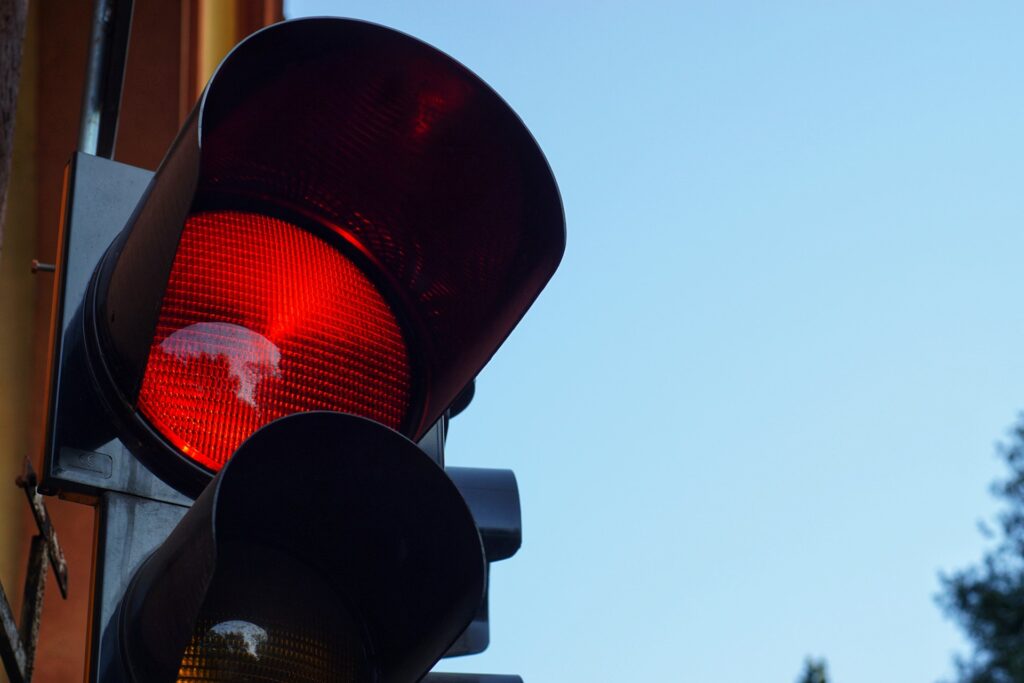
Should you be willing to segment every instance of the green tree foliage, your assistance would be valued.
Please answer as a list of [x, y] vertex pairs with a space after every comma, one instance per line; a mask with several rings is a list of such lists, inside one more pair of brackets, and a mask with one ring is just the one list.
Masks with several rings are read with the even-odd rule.
[[1024, 683], [1024, 414], [1011, 432], [1010, 439], [998, 448], [1010, 471], [1009, 477], [993, 484], [992, 493], [1003, 501], [1005, 507], [998, 518], [999, 528], [997, 533], [987, 532], [997, 539], [997, 545], [984, 556], [980, 564], [942, 578], [943, 590], [937, 600], [947, 613], [959, 622], [974, 646], [974, 653], [969, 657], [957, 657], [958, 680], [962, 683]]
[[827, 664], [824, 659], [815, 659], [808, 657], [805, 661], [805, 666], [803, 671], [796, 683], [828, 683]]

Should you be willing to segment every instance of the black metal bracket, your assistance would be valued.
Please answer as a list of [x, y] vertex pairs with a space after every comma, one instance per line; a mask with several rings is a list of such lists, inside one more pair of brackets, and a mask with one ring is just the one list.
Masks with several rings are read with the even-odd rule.
[[63, 598], [67, 598], [67, 564], [41, 495], [36, 488], [38, 480], [29, 460], [25, 459], [25, 472], [16, 479], [16, 485], [24, 490], [39, 532], [32, 539], [25, 582], [19, 628], [3, 588], [0, 584], [0, 659], [11, 683], [30, 683], [32, 676], [46, 581], [48, 559], [53, 569], [56, 582]]

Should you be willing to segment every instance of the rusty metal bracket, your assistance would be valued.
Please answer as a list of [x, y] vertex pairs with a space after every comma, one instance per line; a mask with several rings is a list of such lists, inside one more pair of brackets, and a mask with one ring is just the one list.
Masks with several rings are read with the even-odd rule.
[[24, 473], [16, 479], [16, 484], [24, 489], [39, 531], [32, 539], [24, 589], [20, 622], [18, 626], [6, 594], [0, 584], [0, 659], [11, 683], [31, 683], [34, 660], [45, 589], [48, 559], [53, 568], [55, 577], [62, 596], [67, 598], [67, 565], [41, 495], [36, 489], [37, 477], [27, 458]]
[[24, 473], [16, 479], [16, 484], [24, 489], [40, 534], [45, 540], [46, 551], [55, 574], [55, 578], [63, 598], [67, 598], [67, 564], [45, 506], [43, 496], [37, 490], [38, 478], [29, 460], [26, 458]]

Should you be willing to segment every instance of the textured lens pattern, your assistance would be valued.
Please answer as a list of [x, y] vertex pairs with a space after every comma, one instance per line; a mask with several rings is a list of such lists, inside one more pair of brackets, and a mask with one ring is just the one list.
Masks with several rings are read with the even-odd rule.
[[192, 215], [185, 225], [162, 304], [139, 395], [138, 408], [153, 426], [188, 457], [216, 472], [243, 441], [258, 428], [284, 415], [321, 408], [362, 415], [399, 430], [409, 415], [412, 379], [407, 348], [394, 312], [363, 272], [339, 251], [305, 229], [266, 215], [235, 211], [211, 211]]
[[191, 640], [184, 653], [177, 679], [179, 683], [262, 681], [269, 683], [360, 683], [370, 681], [365, 656], [359, 647], [359, 641], [351, 637], [338, 638], [329, 625], [315, 623], [261, 626], [247, 621], [204, 615], [198, 620]]

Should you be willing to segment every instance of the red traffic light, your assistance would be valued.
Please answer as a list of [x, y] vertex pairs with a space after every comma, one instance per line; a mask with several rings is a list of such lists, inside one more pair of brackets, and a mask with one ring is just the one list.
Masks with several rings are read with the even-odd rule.
[[564, 248], [564, 222], [556, 185], [536, 142], [508, 106], [478, 78], [447, 56], [397, 31], [350, 20], [322, 19], [278, 24], [248, 38], [224, 61], [155, 174], [79, 152], [68, 169], [57, 283], [43, 487], [99, 505], [89, 677], [98, 680], [340, 680], [347, 676], [384, 683], [419, 680], [440, 657], [479, 652], [490, 642], [485, 566], [517, 551], [522, 529], [517, 489], [511, 472], [442, 471], [445, 417], [468, 403], [474, 377], [512, 330], [556, 269]]
[[232, 211], [208, 211], [188, 217], [165, 292], [138, 399], [138, 409], [158, 431], [188, 456], [212, 470], [218, 470], [247, 436], [263, 425], [292, 413], [320, 409], [364, 415], [396, 430], [407, 426], [412, 398], [412, 380], [408, 348], [393, 310], [361, 269], [339, 249], [296, 225], [265, 215]]
[[552, 275], [564, 249], [564, 219], [555, 181], [535, 141], [510, 108], [480, 79], [446, 55], [406, 35], [375, 25], [338, 18], [282, 22], [249, 37], [225, 59], [158, 171], [138, 208], [98, 269], [86, 317], [94, 373], [112, 388], [152, 468], [181, 487], [198, 489], [252, 431], [286, 414], [318, 409], [340, 410], [375, 419], [416, 440], [433, 424], [501, 344]]

